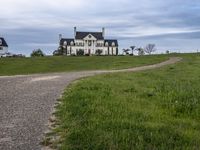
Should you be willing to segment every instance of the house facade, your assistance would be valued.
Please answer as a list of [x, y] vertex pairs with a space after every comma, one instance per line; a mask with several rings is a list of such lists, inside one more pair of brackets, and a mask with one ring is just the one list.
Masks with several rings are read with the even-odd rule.
[[4, 38], [0, 37], [0, 56], [6, 53], [8, 53], [8, 46]]
[[79, 32], [75, 26], [74, 29], [74, 38], [62, 38], [62, 36], [61, 34], [59, 39], [60, 41], [59, 51], [60, 50], [62, 51], [64, 55], [69, 55], [67, 56], [74, 55], [79, 55], [80, 53], [80, 52], [84, 55], [118, 55], [118, 41], [114, 39], [105, 39], [105, 30], [103, 27], [102, 32]]

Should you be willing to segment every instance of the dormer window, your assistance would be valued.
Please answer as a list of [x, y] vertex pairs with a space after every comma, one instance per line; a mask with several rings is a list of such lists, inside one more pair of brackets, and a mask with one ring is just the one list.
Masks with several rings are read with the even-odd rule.
[[108, 42], [107, 43], [106, 41], [105, 46], [108, 46]]
[[74, 44], [73, 40], [72, 42], [71, 40], [70, 45], [73, 46]]
[[67, 46], [67, 41], [64, 41], [63, 45], [66, 46]]
[[113, 48], [115, 45], [115, 43], [113, 41], [112, 44]]

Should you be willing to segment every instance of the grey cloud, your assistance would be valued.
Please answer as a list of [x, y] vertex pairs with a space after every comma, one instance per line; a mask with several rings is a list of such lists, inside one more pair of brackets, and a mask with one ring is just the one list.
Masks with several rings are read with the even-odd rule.
[[[148, 42], [156, 42], [160, 46], [159, 49], [165, 49], [171, 46], [178, 49], [184, 47], [187, 42], [187, 50], [194, 49], [194, 47], [198, 48], [199, 33], [200, 27], [200, 0], [166, 0], [168, 1], [158, 0], [151, 1], [147, 0], [141, 0], [139, 1], [133, 0], [79, 0], [75, 1], [63, 0], [54, 1], [40, 0], [40, 6], [37, 4], [39, 0], [28, 2], [24, 0], [19, 0], [19, 2], [12, 0], [7, 0], [15, 2], [9, 4], [7, 9], [4, 8], [4, 13], [0, 14], [0, 35], [5, 37], [7, 39], [11, 49], [15, 52], [22, 52], [28, 54], [30, 53], [32, 49], [41, 47], [48, 53], [57, 48], [56, 44], [58, 44], [58, 34], [61, 33], [66, 37], [73, 37], [73, 27], [77, 26], [79, 30], [87, 30], [100, 31], [102, 27], [106, 27], [107, 36], [111, 38], [118, 38], [120, 42], [121, 48], [134, 42], [139, 45], [143, 45]], [[19, 8], [19, 5], [27, 4], [27, 7]], [[70, 8], [66, 7], [69, 3]], [[190, 41], [191, 45], [186, 41]]]

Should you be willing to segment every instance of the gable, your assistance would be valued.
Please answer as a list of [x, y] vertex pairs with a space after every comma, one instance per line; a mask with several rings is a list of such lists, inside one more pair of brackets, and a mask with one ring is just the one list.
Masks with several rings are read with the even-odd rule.
[[92, 34], [88, 34], [87, 36], [82, 39], [86, 40], [97, 40]]
[[0, 37], [0, 46], [7, 47], [8, 47], [8, 46], [5, 40], [3, 40], [5, 39]]

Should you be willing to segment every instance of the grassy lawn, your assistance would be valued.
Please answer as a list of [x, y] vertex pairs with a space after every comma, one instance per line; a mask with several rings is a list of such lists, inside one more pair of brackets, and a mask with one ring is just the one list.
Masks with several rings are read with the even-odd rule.
[[167, 66], [163, 68], [150, 71], [145, 71], [138, 73], [123, 73], [100, 75], [75, 82], [65, 92], [61, 101], [62, 103], [58, 106], [56, 114], [58, 120], [56, 123], [60, 125], [53, 132], [60, 136], [60, 140], [54, 141], [53, 146], [60, 145], [60, 149], [111, 149], [115, 150], [132, 149], [167, 149], [183, 149], [194, 150], [200, 148], [200, 72], [200, 56], [189, 54], [181, 56], [185, 59], [178, 64]]
[[140, 57], [122, 56], [115, 57], [110, 56], [102, 57], [55, 57], [33, 58], [1, 58], [0, 61], [0, 75], [15, 75], [28, 74], [39, 73], [60, 72], [74, 71], [89, 70], [111, 69], [116, 69], [127, 68], [144, 65], [157, 63], [165, 60], [169, 58], [169, 56], [165, 55], [157, 55], [155, 56], [144, 56]]

